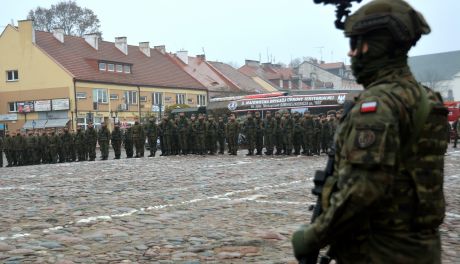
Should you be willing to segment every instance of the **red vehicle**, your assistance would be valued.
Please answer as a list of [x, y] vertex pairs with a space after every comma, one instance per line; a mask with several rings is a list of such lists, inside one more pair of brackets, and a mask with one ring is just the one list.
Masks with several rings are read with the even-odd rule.
[[449, 122], [453, 122], [457, 121], [460, 116], [460, 101], [455, 101], [453, 102], [445, 102], [444, 105], [448, 108], [449, 112], [448, 119]]

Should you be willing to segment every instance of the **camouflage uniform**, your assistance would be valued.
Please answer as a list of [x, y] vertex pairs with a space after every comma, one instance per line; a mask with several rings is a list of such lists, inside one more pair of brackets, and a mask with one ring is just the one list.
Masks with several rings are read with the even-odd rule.
[[217, 140], [218, 126], [213, 117], [214, 116], [209, 116], [208, 118], [208, 122], [206, 122], [206, 137], [208, 149], [207, 149], [211, 155], [214, 155], [217, 151]]
[[194, 130], [195, 132], [196, 146], [196, 150], [197, 154], [202, 155], [204, 155], [206, 150], [206, 144], [205, 140], [206, 130], [206, 123], [203, 116], [201, 114], [198, 121], [195, 124]]
[[86, 154], [87, 153], [86, 148], [86, 144], [85, 135], [81, 128], [77, 128], [77, 131], [75, 135], [75, 143], [78, 160], [79, 161], [84, 161], [87, 159]]
[[316, 117], [314, 120], [314, 128], [313, 143], [312, 143], [315, 155], [320, 155], [321, 149], [321, 137], [322, 125], [319, 117]]
[[329, 146], [330, 141], [331, 129], [329, 121], [327, 119], [323, 119], [321, 123], [322, 124], [321, 129], [320, 135], [321, 145], [321, 150], [323, 153], [327, 153]]
[[65, 129], [63, 134], [61, 134], [62, 150], [63, 157], [62, 158], [64, 162], [70, 162], [72, 159], [72, 152], [73, 138], [71, 134], [68, 130], [69, 129]]
[[275, 115], [275, 126], [276, 126], [274, 130], [275, 132], [275, 139], [276, 151], [275, 155], [280, 155], [284, 154], [284, 141], [283, 134], [282, 121], [283, 121], [279, 112], [276, 112]]
[[12, 148], [13, 141], [11, 136], [10, 133], [7, 133], [4, 141], [3, 147], [5, 154], [7, 163], [7, 167], [9, 167], [13, 166]]
[[101, 160], [106, 160], [108, 159], [109, 151], [109, 143], [111, 135], [110, 132], [105, 124], [103, 124], [101, 128], [98, 132], [98, 136], [97, 136], [101, 154]]
[[266, 150], [265, 154], [268, 155], [272, 155], [273, 153], [275, 140], [276, 130], [276, 120], [272, 118], [271, 114], [272, 113], [268, 112], [266, 113], [266, 117], [264, 120], [264, 137]]
[[184, 114], [185, 113], [181, 113], [180, 116], [177, 126], [178, 131], [179, 135], [179, 140], [181, 152], [184, 155], [188, 154], [189, 150], [188, 144], [189, 128], [190, 123]]
[[133, 127], [129, 126], [124, 133], [123, 138], [123, 143], [125, 150], [127, 158], [132, 158], [134, 154], [134, 149], [133, 151], [134, 146], [133, 139], [132, 128]]
[[283, 140], [284, 144], [284, 150], [286, 155], [291, 155], [292, 150], [293, 146], [293, 139], [294, 125], [294, 121], [291, 117], [289, 113], [285, 113], [284, 118], [282, 121]]
[[191, 118], [188, 133], [188, 145], [189, 153], [196, 154], [197, 150], [196, 149], [196, 133], [195, 129], [197, 121], [196, 122], [195, 115], [192, 115]]
[[31, 165], [35, 164], [36, 155], [35, 153], [36, 147], [38, 144], [36, 136], [35, 138], [32, 131], [31, 133], [29, 133], [26, 139], [26, 149], [25, 164], [27, 165]]
[[60, 137], [53, 131], [52, 131], [49, 137], [49, 146], [50, 162], [53, 163], [57, 163], [58, 161], [58, 157], [59, 147], [61, 143]]
[[303, 133], [303, 154], [308, 155], [312, 155], [314, 151], [313, 150], [313, 146], [314, 126], [314, 122], [310, 114], [308, 112], [304, 114], [304, 117], [302, 121]]
[[293, 139], [293, 144], [295, 155], [300, 155], [300, 150], [303, 142], [303, 138], [304, 130], [302, 126], [302, 120], [299, 113], [295, 113], [294, 116], [294, 120]]
[[236, 121], [234, 115], [232, 115], [229, 121], [226, 126], [226, 131], [228, 147], [228, 153], [231, 155], [237, 155], [238, 147], [238, 140], [240, 129], [239, 123]]
[[222, 117], [219, 117], [219, 120], [217, 124], [217, 140], [219, 144], [219, 154], [224, 154], [225, 148], [225, 143], [226, 135], [225, 128], [225, 124]]
[[262, 155], [262, 153], [264, 142], [264, 123], [260, 116], [260, 114], [259, 112], [255, 112], [255, 119], [254, 119], [256, 127], [255, 141], [256, 155]]
[[49, 144], [49, 137], [46, 131], [43, 131], [40, 136], [39, 139], [39, 143], [38, 143], [41, 150], [41, 162], [44, 164], [50, 163], [51, 159], [50, 161]]
[[[322, 195], [323, 211], [313, 224], [294, 233], [292, 240], [295, 254], [298, 259], [305, 257], [313, 250], [329, 245], [331, 255], [339, 263], [419, 263], [434, 264], [441, 263], [441, 247], [439, 227], [443, 220], [445, 211], [445, 201], [443, 191], [444, 156], [447, 146], [445, 135], [448, 111], [443, 105], [440, 95], [418, 84], [407, 66], [407, 52], [416, 42], [422, 33], [429, 33], [429, 28], [424, 19], [405, 2], [401, 0], [386, 1], [379, 0], [370, 2], [348, 18], [345, 25], [346, 35], [352, 37], [352, 68], [358, 82], [364, 85], [365, 90], [356, 100], [348, 115], [343, 118], [337, 130], [334, 172], [324, 186]], [[379, 30], [376, 26], [382, 26], [382, 25], [396, 26], [395, 31], [401, 30], [404, 34], [389, 34], [394, 31]], [[370, 32], [363, 31], [367, 25], [373, 25]], [[362, 38], [357, 45], [353, 46], [354, 38]], [[359, 43], [369, 45], [367, 52]], [[361, 30], [357, 36], [353, 35], [354, 30]], [[389, 25], [384, 21], [393, 21]]]
[[91, 123], [88, 127], [88, 128], [85, 133], [86, 143], [89, 161], [94, 161], [96, 157], [96, 153], [97, 137], [97, 132], [92, 125]]
[[254, 119], [252, 115], [252, 113], [247, 113], [247, 118], [243, 124], [243, 133], [245, 134], [246, 138], [248, 151], [247, 155], [249, 155], [249, 156], [254, 154], [255, 143], [256, 133], [256, 124]]
[[156, 119], [154, 118], [152, 118], [148, 123], [146, 126], [146, 134], [149, 146], [149, 149], [150, 153], [149, 157], [155, 157], [157, 149], [158, 128], [158, 127], [156, 123]]
[[135, 158], [144, 157], [145, 134], [143, 127], [137, 120], [132, 128], [132, 136], [136, 152]]
[[162, 122], [160, 125], [163, 136], [162, 137], [162, 152], [161, 156], [164, 156], [173, 155], [172, 148], [172, 141], [173, 131], [176, 127], [174, 123], [166, 116], [164, 117], [163, 118]]
[[24, 136], [19, 132], [18, 131], [16, 135], [14, 138], [14, 145], [13, 145], [15, 156], [15, 165], [18, 166], [23, 166], [24, 164], [24, 157], [25, 159], [24, 151], [26, 146], [26, 142]]
[[120, 159], [121, 155], [121, 147], [123, 136], [121, 131], [118, 125], [116, 125], [115, 124], [114, 129], [111, 134], [111, 144], [114, 151], [115, 159]]

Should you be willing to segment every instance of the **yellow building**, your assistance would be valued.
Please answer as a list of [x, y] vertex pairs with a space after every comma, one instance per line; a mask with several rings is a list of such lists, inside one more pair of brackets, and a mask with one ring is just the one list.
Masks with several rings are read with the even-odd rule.
[[136, 46], [128, 45], [126, 37], [115, 38], [115, 42], [102, 41], [96, 33], [79, 37], [64, 35], [62, 30], [57, 30], [52, 33], [34, 30], [30, 20], [19, 21], [18, 27], [8, 25], [0, 36], [0, 76], [0, 124], [5, 124], [9, 130], [24, 128], [62, 127], [67, 125], [74, 128], [78, 125], [84, 126], [91, 121], [98, 125], [103, 122], [109, 123], [120, 122], [124, 125], [142, 117], [159, 114], [165, 107], [175, 104], [186, 104], [190, 106], [206, 105], [208, 96], [206, 88], [170, 59], [165, 52], [164, 46], [150, 47], [148, 42], [143, 42]]

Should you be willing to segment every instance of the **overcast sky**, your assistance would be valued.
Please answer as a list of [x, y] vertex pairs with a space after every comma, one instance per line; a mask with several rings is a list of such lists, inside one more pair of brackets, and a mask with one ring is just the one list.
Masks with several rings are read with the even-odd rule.
[[[78, 5], [92, 9], [100, 19], [104, 39], [110, 41], [119, 36], [126, 36], [129, 44], [138, 45], [138, 42], [149, 41], [151, 45], [166, 45], [167, 52], [186, 50], [193, 56], [205, 52], [207, 59], [234, 63], [241, 66], [246, 58], [265, 61], [269, 58], [277, 62], [289, 63], [293, 57], [322, 57], [326, 61], [349, 61], [346, 55], [348, 48], [348, 41], [343, 37], [343, 33], [333, 26], [335, 15], [333, 6], [314, 5], [312, 0], [164, 0], [77, 0]], [[460, 50], [460, 21], [459, 16], [460, 0], [409, 0], [416, 8], [424, 14], [432, 29], [432, 33], [421, 40], [417, 46], [411, 51], [411, 55], [418, 55]], [[35, 1], [4, 1], [0, 13], [0, 30], [9, 23], [26, 18], [28, 11], [39, 6], [48, 8], [58, 0], [37, 0]], [[363, 4], [370, 1], [364, 0]]]

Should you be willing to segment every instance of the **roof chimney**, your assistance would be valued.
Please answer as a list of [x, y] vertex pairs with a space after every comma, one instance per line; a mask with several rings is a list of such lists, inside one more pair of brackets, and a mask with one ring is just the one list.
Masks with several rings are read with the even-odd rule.
[[249, 66], [250, 67], [259, 67], [260, 63], [260, 61], [252, 60], [245, 60], [245, 65]]
[[139, 48], [142, 53], [143, 53], [148, 57], [150, 57], [150, 49], [149, 42], [140, 42], [139, 44]]
[[188, 64], [188, 51], [178, 51], [176, 54], [176, 55], [180, 60], [186, 64]]
[[33, 28], [33, 21], [31, 20], [21, 20], [19, 21], [18, 22], [18, 29], [20, 33], [21, 38], [27, 41], [29, 41], [33, 43], [35, 43], [35, 31]]
[[116, 37], [115, 40], [115, 46], [122, 52], [126, 55], [128, 54], [128, 50], [127, 39], [126, 37]]
[[167, 53], [166, 52], [166, 50], [165, 45], [160, 45], [158, 46], [154, 46], [154, 49], [159, 51], [163, 54]]
[[203, 55], [196, 55], [198, 56], [196, 57], [202, 61], [206, 61], [206, 57], [205, 54], [201, 54]]
[[100, 35], [96, 33], [93, 33], [89, 34], [85, 34], [84, 37], [85, 41], [91, 46], [95, 49], [98, 50], [99, 36]]
[[57, 28], [53, 30], [53, 35], [56, 39], [62, 43], [64, 43], [64, 29], [60, 28]]

